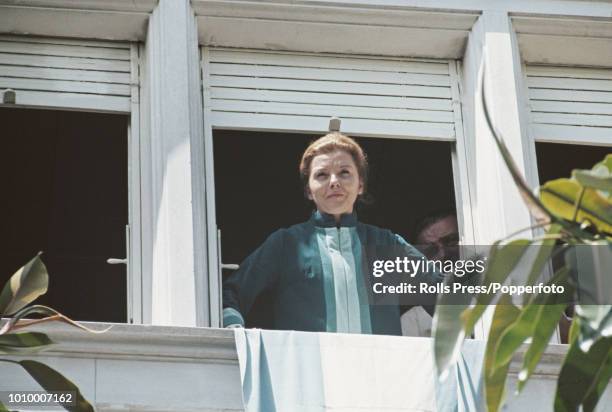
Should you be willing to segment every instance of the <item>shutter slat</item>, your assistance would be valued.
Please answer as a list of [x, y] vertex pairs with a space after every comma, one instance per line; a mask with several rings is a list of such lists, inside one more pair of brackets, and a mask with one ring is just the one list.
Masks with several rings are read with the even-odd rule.
[[[559, 113], [536, 113], [538, 112], [532, 114], [533, 121], [537, 123], [548, 124], [583, 126], [612, 127], [612, 116], [590, 115]], [[610, 130], [610, 139], [612, 139], [612, 130]]]
[[121, 72], [113, 72], [86, 70], [80, 70], [60, 69], [44, 67], [3, 66], [0, 65], [0, 77], [13, 77], [39, 79], [62, 80], [89, 81], [91, 82], [129, 84], [130, 82], [130, 74]]
[[607, 69], [583, 68], [562, 67], [546, 66], [534, 66], [528, 65], [526, 72], [527, 76], [540, 76], [547, 77], [570, 78], [599, 79], [605, 79], [612, 80], [612, 72]]
[[387, 120], [403, 120], [426, 121], [436, 123], [450, 123], [454, 121], [453, 112], [419, 110], [397, 109], [346, 107], [331, 105], [296, 104], [288, 103], [250, 102], [231, 100], [216, 100], [212, 103], [216, 111], [247, 112], [252, 113], [304, 115], [329, 117], [336, 116], [344, 119], [353, 118]]
[[130, 50], [130, 44], [125, 42], [115, 41], [106, 41], [96, 40], [93, 44], [91, 40], [83, 39], [73, 39], [63, 38], [26, 36], [10, 35], [2, 35], [1, 38], [4, 41], [13, 41], [25, 43], [46, 44], [71, 45], [93, 47], [115, 48], [120, 49]]
[[260, 77], [286, 79], [318, 80], [321, 79], [328, 81], [352, 82], [398, 84], [422, 85], [437, 86], [448, 86], [448, 76], [444, 75], [430, 74], [423, 74], [392, 72], [381, 72], [361, 70], [349, 70], [294, 67], [266, 66], [260, 66], [240, 64], [228, 64], [212, 63], [210, 66], [210, 75], [216, 75], [250, 77]]
[[17, 54], [10, 54], [0, 53], [0, 65], [11, 65], [35, 67], [68, 68], [69, 69], [107, 71], [123, 72], [130, 73], [130, 63], [118, 60], [109, 60], [90, 58], [62, 57], [48, 56], [41, 56]]
[[537, 141], [543, 142], [577, 144], [583, 144], [603, 146], [612, 146], [611, 128], [576, 126], [559, 125], [535, 124], [532, 127]]
[[416, 98], [385, 96], [370, 96], [366, 99], [357, 99], [352, 94], [328, 93], [292, 92], [216, 87], [210, 90], [212, 99], [229, 99], [249, 101], [257, 101], [286, 103], [290, 102], [299, 103], [328, 104], [332, 105], [366, 107], [415, 109], [448, 111], [452, 112], [452, 105], [450, 100], [446, 99], [422, 98]]
[[256, 78], [224, 76], [216, 75], [210, 77], [210, 85], [214, 87], [217, 86], [227, 86], [243, 88], [272, 90], [313, 91], [324, 93], [352, 93], [356, 95], [379, 95], [402, 96], [420, 97], [443, 98], [449, 99], [451, 96], [450, 88], [417, 86], [346, 82], [303, 80]]
[[569, 113], [580, 114], [608, 114], [612, 115], [612, 104], [598, 103], [569, 102], [555, 101], [546, 101], [532, 100], [530, 104], [533, 112]]
[[4, 41], [0, 40], [0, 53], [6, 53], [23, 54], [47, 56], [78, 57], [96, 58], [105, 59], [130, 61], [130, 50], [117, 49], [98, 47], [91, 47], [71, 45], [41, 44], [20, 42], [8, 41]]
[[241, 52], [211, 49], [210, 58], [210, 63], [232, 63], [294, 67], [334, 68], [341, 69], [382, 71], [435, 74], [449, 75], [448, 63], [432, 62], [410, 61], [387, 59], [364, 58], [320, 56], [316, 55], [255, 52]]
[[81, 93], [108, 95], [130, 96], [131, 92], [129, 85], [106, 83], [101, 83], [55, 80], [7, 78], [0, 78], [0, 88], [11, 88], [17, 90], [34, 90], [64, 92]]
[[529, 95], [531, 99], [540, 100], [570, 101], [577, 102], [589, 102], [612, 103], [612, 92], [583, 91], [569, 90], [560, 90], [538, 89], [529, 88]]
[[60, 93], [23, 90], [16, 93], [16, 104], [18, 105], [54, 108], [76, 109], [124, 113], [129, 113], [131, 109], [131, 105], [130, 100], [120, 96], [109, 96], [75, 93]]
[[573, 90], [598, 91], [612, 91], [612, 80], [577, 79], [571, 78], [560, 78], [538, 77], [528, 77], [527, 81], [528, 87], [548, 89]]
[[[227, 129], [248, 130], [297, 131], [307, 133], [318, 133], [322, 130], [327, 130], [329, 117], [257, 114], [244, 113], [220, 112], [214, 111], [212, 115], [212, 121], [215, 127]], [[387, 121], [359, 119], [342, 119], [342, 131], [348, 134], [357, 134], [365, 137], [370, 136], [408, 138], [434, 139], [448, 141], [454, 140], [454, 126], [450, 124], [403, 121]], [[261, 125], [275, 125], [267, 129]]]

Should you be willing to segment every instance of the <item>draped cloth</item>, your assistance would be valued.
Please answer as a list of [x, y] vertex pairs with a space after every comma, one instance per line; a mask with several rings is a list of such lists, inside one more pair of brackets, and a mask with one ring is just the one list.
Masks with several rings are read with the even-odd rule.
[[484, 392], [483, 371], [484, 357], [486, 346], [485, 341], [475, 340], [468, 340], [464, 341], [457, 363], [450, 368], [448, 376], [445, 381], [437, 383], [436, 390], [437, 410], [441, 411], [456, 412], [486, 412], [486, 405]]
[[[481, 366], [471, 365], [480, 356], [483, 349], [482, 345], [471, 345], [457, 368], [453, 370], [446, 382], [440, 386], [436, 383], [431, 342], [428, 338], [265, 330], [235, 328], [235, 332], [244, 404], [246, 412], [323, 411], [419, 411], [454, 410], [458, 412], [472, 410], [469, 406], [479, 404], [478, 393]], [[436, 405], [436, 392], [439, 398]]]

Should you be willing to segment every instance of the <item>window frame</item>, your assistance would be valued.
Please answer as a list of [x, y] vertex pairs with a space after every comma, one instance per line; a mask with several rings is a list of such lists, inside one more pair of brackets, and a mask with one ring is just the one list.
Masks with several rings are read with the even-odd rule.
[[[216, 222], [215, 183], [214, 172], [213, 133], [217, 127], [213, 124], [211, 107], [210, 78], [208, 67], [210, 47], [202, 45], [200, 65], [203, 85], [204, 135], [205, 160], [206, 168], [206, 203], [209, 256], [216, 256], [218, 259], [209, 259], [209, 279], [211, 327], [222, 327], [222, 297], [221, 252], [220, 235]], [[468, 242], [474, 238], [472, 219], [471, 202], [461, 193], [469, 193], [469, 182], [467, 178], [466, 155], [464, 141], [464, 131], [462, 115], [459, 78], [460, 62], [454, 59], [437, 59], [438, 62], [448, 63], [455, 134], [454, 139], [429, 138], [424, 136], [414, 136], [410, 135], [400, 136], [395, 135], [391, 138], [412, 140], [443, 141], [451, 143], [451, 161], [453, 173], [453, 185], [455, 192], [455, 205], [461, 241]], [[265, 131], [292, 133], [304, 133], [304, 130], [288, 129], [284, 126], [275, 130], [265, 127]], [[368, 133], [368, 137], [379, 139], [387, 139], [391, 137], [382, 135], [374, 136]], [[342, 54], [341, 57], [361, 57], [355, 54]], [[314, 132], [324, 134], [328, 130], [319, 130]], [[359, 136], [359, 130], [351, 133]], [[373, 56], [382, 59], [386, 56]], [[247, 129], [254, 131], [262, 131], [258, 129]]]
[[[141, 225], [141, 181], [140, 158], [140, 110], [139, 45], [135, 42], [129, 42], [130, 54], [130, 84], [131, 94], [129, 111], [118, 110], [111, 113], [124, 115], [128, 117], [126, 134], [127, 138], [128, 168], [128, 173], [126, 185], [128, 189], [128, 224], [125, 229], [126, 243], [125, 256], [107, 256], [110, 258], [127, 259], [126, 266], [126, 300], [127, 304], [126, 311], [127, 316], [126, 323], [142, 323], [143, 314], [142, 299]], [[7, 104], [0, 101], [0, 107], [6, 107], [19, 108], [24, 110], [33, 109], [58, 110], [73, 110], [78, 112], [103, 113], [109, 113], [108, 111], [89, 108], [54, 106], [46, 104]], [[86, 39], [81, 40], [86, 43]]]

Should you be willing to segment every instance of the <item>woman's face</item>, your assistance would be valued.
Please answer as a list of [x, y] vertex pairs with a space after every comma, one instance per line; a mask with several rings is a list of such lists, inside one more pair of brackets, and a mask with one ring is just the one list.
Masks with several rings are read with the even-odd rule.
[[358, 173], [357, 167], [352, 157], [348, 152], [341, 150], [336, 150], [326, 154], [321, 154], [314, 157], [311, 164], [307, 190], [308, 198], [314, 201], [318, 210], [325, 213], [333, 215], [339, 219], [340, 215], [352, 212], [357, 196], [363, 192], [363, 183]]

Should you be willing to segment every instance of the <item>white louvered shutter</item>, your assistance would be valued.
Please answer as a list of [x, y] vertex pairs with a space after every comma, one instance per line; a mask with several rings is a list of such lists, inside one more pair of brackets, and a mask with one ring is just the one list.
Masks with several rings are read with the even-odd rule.
[[526, 70], [531, 116], [531, 125], [532, 133], [536, 141], [566, 143], [608, 145], [612, 145], [612, 69], [606, 69], [527, 65]]
[[346, 56], [234, 50], [204, 47], [203, 52], [204, 102], [213, 127], [234, 129], [318, 132], [327, 130], [330, 116], [336, 116], [342, 119], [341, 131], [362, 136], [409, 137], [450, 141], [455, 139], [455, 123], [457, 115], [453, 111], [453, 78], [451, 71], [456, 67], [447, 61], [424, 61]]
[[135, 59], [133, 48], [129, 43], [30, 37], [22, 36], [0, 36], [0, 91], [8, 88], [16, 90], [16, 104], [28, 106], [129, 113], [132, 85], [137, 82], [137, 74], [131, 61]]

